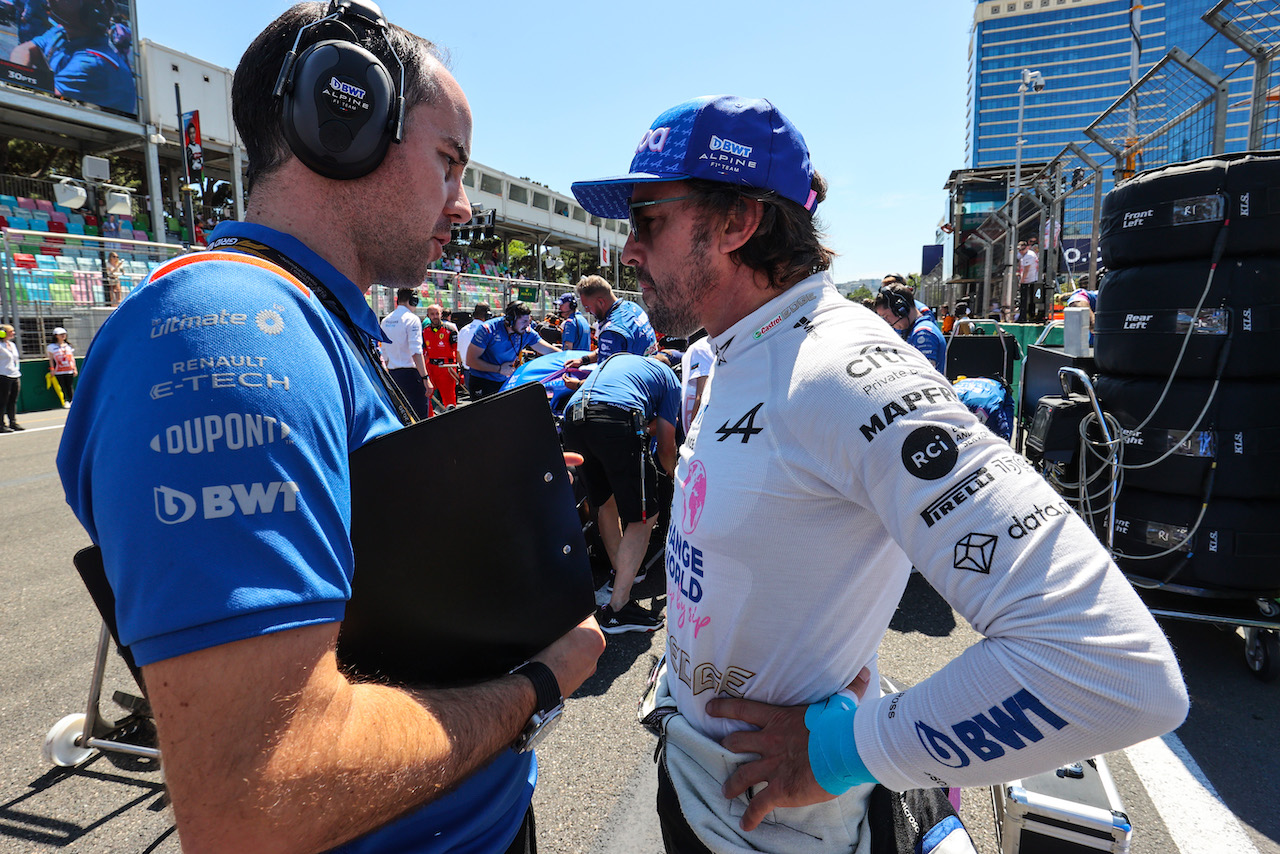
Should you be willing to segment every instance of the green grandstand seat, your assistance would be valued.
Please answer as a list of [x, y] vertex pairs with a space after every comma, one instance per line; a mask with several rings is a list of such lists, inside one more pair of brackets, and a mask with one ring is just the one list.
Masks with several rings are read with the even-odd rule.
[[72, 287], [75, 283], [74, 277], [70, 272], [53, 272], [53, 279], [49, 286], [50, 298], [55, 302], [73, 303]]
[[86, 235], [93, 236], [99, 236], [100, 232], [98, 226], [94, 225], [90, 225], [86, 223], [84, 227], [84, 231]]

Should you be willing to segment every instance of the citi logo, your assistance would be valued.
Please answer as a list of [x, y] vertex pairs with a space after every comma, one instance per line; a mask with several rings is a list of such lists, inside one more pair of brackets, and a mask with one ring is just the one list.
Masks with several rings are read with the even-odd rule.
[[189, 520], [200, 510], [204, 519], [226, 518], [238, 512], [246, 516], [275, 512], [278, 500], [281, 512], [296, 512], [298, 487], [292, 482], [275, 482], [267, 484], [234, 484], [203, 487], [199, 503], [191, 494], [163, 486], [153, 488], [157, 520], [166, 525], [180, 524]]
[[712, 134], [710, 144], [710, 151], [721, 151], [739, 157], [749, 157], [753, 149], [751, 146], [746, 146], [728, 139], [722, 139]]
[[366, 90], [344, 82], [335, 77], [331, 76], [330, 87], [342, 93], [360, 99], [364, 99], [366, 94]]

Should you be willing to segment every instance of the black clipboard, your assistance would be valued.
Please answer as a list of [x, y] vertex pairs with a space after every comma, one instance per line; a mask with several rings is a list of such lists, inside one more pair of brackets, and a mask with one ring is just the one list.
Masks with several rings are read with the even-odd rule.
[[595, 609], [591, 570], [571, 484], [544, 387], [534, 383], [506, 391], [372, 440], [350, 455], [352, 507], [351, 539], [355, 557], [352, 598], [348, 603], [337, 648], [341, 666], [361, 676], [406, 684], [466, 684], [504, 674], [573, 628]]

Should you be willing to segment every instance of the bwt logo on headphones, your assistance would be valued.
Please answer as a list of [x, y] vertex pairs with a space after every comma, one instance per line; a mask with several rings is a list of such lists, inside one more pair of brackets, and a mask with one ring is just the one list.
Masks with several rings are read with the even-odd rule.
[[341, 93], [352, 96], [358, 99], [364, 99], [366, 95], [366, 90], [340, 80], [336, 77], [331, 76], [330, 83], [330, 87]]
[[647, 150], [653, 153], [661, 153], [664, 149], [671, 131], [671, 127], [663, 127], [646, 130], [639, 144], [636, 149], [637, 154]]

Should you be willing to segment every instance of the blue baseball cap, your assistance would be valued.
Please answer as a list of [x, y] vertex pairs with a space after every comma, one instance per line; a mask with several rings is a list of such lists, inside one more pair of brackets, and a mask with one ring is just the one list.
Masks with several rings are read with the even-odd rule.
[[642, 136], [627, 175], [573, 183], [571, 190], [584, 209], [596, 216], [614, 219], [627, 219], [635, 183], [667, 182], [695, 178], [771, 190], [812, 212], [817, 196], [811, 189], [812, 169], [807, 145], [797, 128], [767, 100], [722, 95], [699, 97], [675, 106], [661, 114]]

